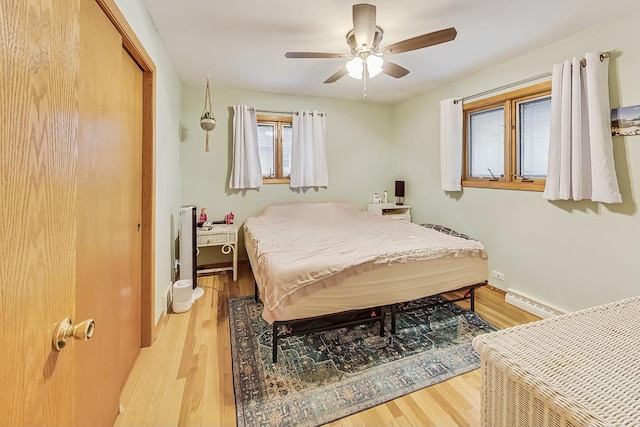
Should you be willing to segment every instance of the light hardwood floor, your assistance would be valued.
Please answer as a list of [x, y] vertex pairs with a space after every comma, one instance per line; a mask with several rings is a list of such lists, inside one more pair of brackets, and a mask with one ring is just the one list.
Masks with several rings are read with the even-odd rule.
[[[253, 277], [248, 265], [240, 265], [238, 273], [238, 281], [234, 283], [228, 274], [199, 277], [198, 283], [206, 292], [187, 313], [167, 315], [155, 344], [151, 347], [142, 349], [121, 395], [121, 401], [125, 408], [124, 413], [118, 416], [114, 425], [118, 427], [167, 426], [235, 426], [235, 414], [227, 298], [253, 294]], [[480, 424], [480, 369], [471, 372], [331, 423], [328, 426], [476, 426]], [[485, 287], [476, 291], [476, 311], [487, 321], [500, 328], [531, 322], [538, 318], [504, 302], [504, 295], [498, 291]], [[461, 306], [468, 309], [468, 301]]]

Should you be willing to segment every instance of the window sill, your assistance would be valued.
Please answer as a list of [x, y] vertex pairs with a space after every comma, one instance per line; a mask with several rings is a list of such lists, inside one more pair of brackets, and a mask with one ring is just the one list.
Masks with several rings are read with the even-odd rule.
[[501, 189], [527, 191], [535, 191], [540, 192], [544, 191], [546, 180], [534, 180], [531, 182], [524, 182], [520, 180], [514, 181], [507, 181], [503, 180], [491, 181], [487, 179], [468, 179], [462, 181], [462, 186], [465, 187], [482, 188]]
[[288, 184], [290, 183], [290, 179], [288, 178], [263, 178], [263, 184]]

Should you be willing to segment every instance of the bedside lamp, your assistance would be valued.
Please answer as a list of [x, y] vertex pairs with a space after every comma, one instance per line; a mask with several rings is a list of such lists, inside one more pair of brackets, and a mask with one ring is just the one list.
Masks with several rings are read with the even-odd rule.
[[405, 193], [405, 182], [403, 181], [395, 181], [395, 189], [396, 205], [403, 205], [404, 201]]

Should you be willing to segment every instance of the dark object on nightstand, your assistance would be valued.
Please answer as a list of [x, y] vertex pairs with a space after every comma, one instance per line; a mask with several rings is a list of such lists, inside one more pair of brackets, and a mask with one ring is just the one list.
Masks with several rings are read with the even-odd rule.
[[403, 181], [395, 181], [395, 189], [396, 205], [403, 205], [404, 201], [405, 193], [405, 182]]

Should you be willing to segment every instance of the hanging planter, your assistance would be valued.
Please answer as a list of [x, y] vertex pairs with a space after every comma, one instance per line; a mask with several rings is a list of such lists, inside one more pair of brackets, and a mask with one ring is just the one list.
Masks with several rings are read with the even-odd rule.
[[209, 150], [209, 132], [214, 130], [216, 125], [216, 121], [212, 111], [209, 81], [209, 76], [207, 76], [205, 97], [204, 106], [203, 112], [200, 119], [200, 123], [201, 127], [206, 133], [206, 142], [205, 151], [208, 152]]

